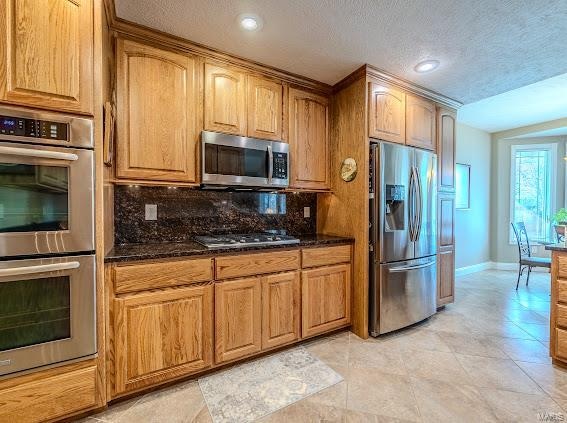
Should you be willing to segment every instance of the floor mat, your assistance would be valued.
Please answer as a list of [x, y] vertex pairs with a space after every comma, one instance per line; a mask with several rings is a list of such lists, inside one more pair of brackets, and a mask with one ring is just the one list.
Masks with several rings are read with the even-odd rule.
[[291, 404], [331, 386], [343, 380], [342, 376], [337, 373], [319, 359], [313, 356], [302, 347], [296, 347], [215, 373], [199, 379], [199, 384], [214, 423], [237, 422], [250, 422]]

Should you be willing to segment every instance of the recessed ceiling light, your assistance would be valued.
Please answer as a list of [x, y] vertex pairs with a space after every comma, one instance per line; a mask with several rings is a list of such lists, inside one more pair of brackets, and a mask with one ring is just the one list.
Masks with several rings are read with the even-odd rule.
[[262, 19], [258, 16], [254, 14], [250, 14], [246, 13], [248, 14], [243, 14], [239, 15], [238, 19], [241, 27], [245, 30], [250, 32], [257, 31], [261, 29], [263, 24]]
[[417, 64], [414, 68], [415, 71], [419, 73], [426, 73], [434, 70], [439, 66], [440, 62], [437, 60], [426, 60]]

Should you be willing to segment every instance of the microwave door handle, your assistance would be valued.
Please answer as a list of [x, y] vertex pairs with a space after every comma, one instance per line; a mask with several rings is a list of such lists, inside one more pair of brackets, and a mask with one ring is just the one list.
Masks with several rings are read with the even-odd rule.
[[31, 157], [45, 159], [52, 159], [70, 161], [75, 161], [79, 159], [77, 154], [61, 152], [45, 150], [37, 150], [25, 148], [2, 146], [0, 146], [0, 155], [8, 155], [24, 157]]
[[69, 270], [79, 268], [80, 264], [78, 261], [71, 261], [73, 262], [57, 263], [40, 265], [30, 266], [15, 267], [11, 268], [0, 269], [0, 277], [4, 277], [25, 275], [41, 273], [48, 272], [54, 272], [64, 270]]
[[268, 145], [267, 149], [268, 155], [268, 181], [271, 185], [272, 182], [273, 176], [273, 150], [271, 145]]

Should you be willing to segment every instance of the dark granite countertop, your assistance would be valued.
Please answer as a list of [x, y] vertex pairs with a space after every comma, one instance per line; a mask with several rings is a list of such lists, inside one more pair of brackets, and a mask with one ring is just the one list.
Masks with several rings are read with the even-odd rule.
[[315, 246], [331, 244], [344, 244], [353, 242], [352, 238], [325, 235], [305, 235], [300, 237], [300, 243], [291, 245], [254, 246], [239, 248], [229, 248], [210, 250], [198, 243], [193, 241], [182, 242], [178, 243], [155, 243], [133, 244], [123, 244], [117, 245], [106, 255], [105, 260], [106, 263], [177, 257], [183, 257], [205, 255], [236, 254], [235, 253], [254, 251]]
[[556, 244], [550, 244], [545, 246], [545, 248], [546, 250], [559, 251], [567, 252], [567, 247], [562, 243], [558, 243]]

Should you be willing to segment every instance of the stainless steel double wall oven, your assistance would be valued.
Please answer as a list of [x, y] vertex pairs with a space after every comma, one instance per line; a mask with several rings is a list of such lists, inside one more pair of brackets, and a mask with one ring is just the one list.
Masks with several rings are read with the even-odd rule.
[[94, 221], [94, 179], [93, 124], [91, 119], [11, 107], [0, 107], [0, 376], [93, 356], [96, 352]]

